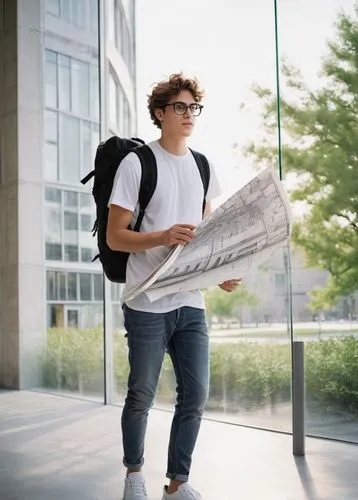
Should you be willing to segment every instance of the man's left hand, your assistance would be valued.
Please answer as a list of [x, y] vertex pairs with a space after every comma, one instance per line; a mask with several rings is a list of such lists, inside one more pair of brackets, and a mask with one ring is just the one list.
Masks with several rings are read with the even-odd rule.
[[228, 280], [218, 285], [221, 289], [225, 291], [230, 293], [232, 292], [241, 284], [242, 280], [243, 279], [231, 279], [233, 280]]

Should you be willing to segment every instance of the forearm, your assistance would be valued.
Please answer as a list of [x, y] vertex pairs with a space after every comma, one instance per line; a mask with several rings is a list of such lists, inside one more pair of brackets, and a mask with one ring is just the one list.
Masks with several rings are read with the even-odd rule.
[[141, 233], [126, 229], [122, 229], [111, 233], [107, 233], [107, 243], [111, 250], [127, 252], [131, 253], [145, 251], [163, 245], [163, 231], [149, 232], [145, 232]]

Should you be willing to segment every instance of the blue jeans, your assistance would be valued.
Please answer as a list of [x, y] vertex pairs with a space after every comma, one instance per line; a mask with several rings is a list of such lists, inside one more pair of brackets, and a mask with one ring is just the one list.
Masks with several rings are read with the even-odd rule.
[[148, 413], [153, 403], [165, 352], [169, 354], [173, 364], [177, 385], [177, 402], [171, 428], [168, 455], [167, 478], [188, 481], [192, 457], [200, 426], [205, 403], [208, 397], [209, 379], [209, 340], [204, 309], [185, 307], [165, 313], [155, 313], [136, 311], [124, 305], [124, 316], [128, 339], [130, 373], [128, 381], [128, 391], [122, 415], [122, 428], [125, 466], [132, 469], [140, 468], [144, 462], [144, 444]]

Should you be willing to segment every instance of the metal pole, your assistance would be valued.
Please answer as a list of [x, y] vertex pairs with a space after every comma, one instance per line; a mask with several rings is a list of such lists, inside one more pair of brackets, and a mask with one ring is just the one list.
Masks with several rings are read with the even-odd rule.
[[292, 367], [293, 371], [292, 378], [292, 400], [293, 446], [293, 454], [301, 456], [305, 455], [305, 386], [304, 363], [304, 341], [293, 341], [293, 351]]

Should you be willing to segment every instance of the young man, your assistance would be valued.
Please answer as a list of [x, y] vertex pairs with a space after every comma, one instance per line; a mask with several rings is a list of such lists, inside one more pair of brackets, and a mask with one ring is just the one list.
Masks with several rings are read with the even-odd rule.
[[[144, 461], [144, 445], [148, 412], [153, 402], [164, 356], [167, 351], [172, 360], [177, 382], [177, 402], [171, 430], [168, 454], [167, 476], [170, 480], [169, 485], [164, 487], [163, 500], [190, 500], [203, 498], [188, 483], [192, 455], [198, 434], [209, 385], [209, 341], [202, 296], [200, 290], [171, 294], [151, 303], [144, 293], [123, 305], [125, 324], [128, 335], [130, 373], [128, 383], [128, 392], [122, 416], [122, 425], [124, 456], [123, 464], [128, 468], [125, 483], [124, 500], [148, 500], [144, 478], [141, 471]], [[187, 145], [187, 140], [203, 107], [200, 103], [203, 96], [197, 81], [176, 74], [156, 86], [148, 99], [148, 107], [152, 121], [161, 131], [160, 139], [149, 144], [156, 158], [158, 174], [157, 185], [153, 196], [146, 210], [140, 233], [128, 230], [128, 225], [136, 218], [141, 172], [139, 158], [132, 152], [120, 163], [111, 196], [107, 235], [108, 245], [114, 250], [130, 252], [127, 268], [127, 280], [126, 287], [131, 288], [147, 276], [167, 255], [172, 245], [183, 245], [195, 238], [194, 231], [202, 219], [203, 185], [195, 160]], [[215, 171], [211, 168], [205, 215], [210, 214], [210, 201], [220, 194]], [[223, 290], [230, 292], [236, 288], [238, 281], [231, 280], [220, 285]]]

